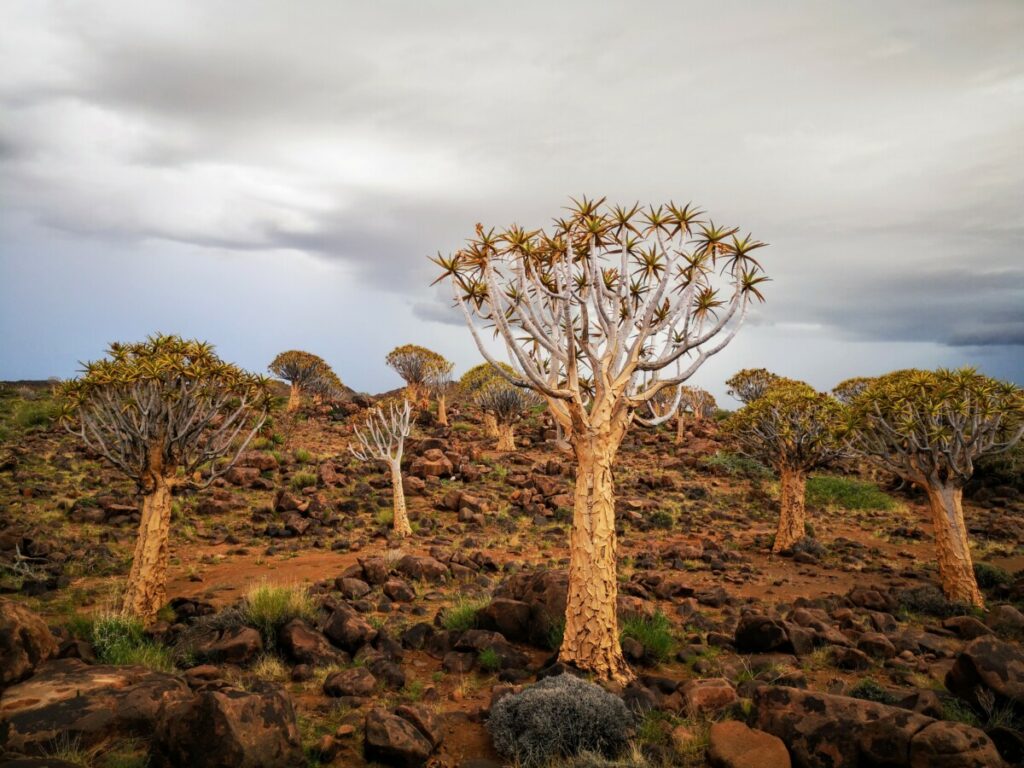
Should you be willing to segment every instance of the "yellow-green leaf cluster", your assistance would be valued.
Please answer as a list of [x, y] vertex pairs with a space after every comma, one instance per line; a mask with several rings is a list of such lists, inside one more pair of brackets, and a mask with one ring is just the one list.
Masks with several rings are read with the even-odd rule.
[[389, 353], [386, 358], [386, 364], [397, 372], [406, 383], [412, 385], [428, 385], [432, 376], [440, 369], [451, 365], [443, 356], [422, 346], [408, 344], [396, 348]]

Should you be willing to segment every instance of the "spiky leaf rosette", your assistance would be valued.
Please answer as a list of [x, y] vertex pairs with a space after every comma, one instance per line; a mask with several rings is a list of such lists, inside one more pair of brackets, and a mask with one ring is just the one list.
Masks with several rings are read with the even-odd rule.
[[771, 386], [784, 378], [763, 368], [757, 369], [744, 369], [738, 372], [725, 382], [728, 388], [727, 394], [745, 404], [749, 404], [766, 393]]
[[781, 471], [785, 469], [806, 472], [826, 465], [842, 457], [846, 449], [841, 436], [843, 426], [841, 405], [833, 398], [817, 391], [803, 382], [782, 380], [769, 387], [758, 397], [733, 414], [726, 422], [726, 428], [737, 440], [743, 453], [766, 463]]
[[170, 477], [181, 468], [187, 477], [204, 465], [230, 455], [233, 461], [213, 471], [210, 480], [226, 471], [265, 420], [270, 398], [266, 379], [249, 373], [219, 358], [210, 344], [169, 335], [155, 335], [140, 343], [111, 343], [106, 359], [85, 364], [81, 377], [61, 383], [62, 421], [91, 448], [144, 487], [154, 471]]
[[847, 410], [847, 438], [854, 449], [897, 475], [925, 486], [963, 486], [973, 473], [975, 460], [982, 456], [1007, 450], [1016, 444], [1024, 434], [1024, 392], [1018, 386], [982, 375], [970, 368], [927, 371], [911, 369], [898, 371], [873, 379], [850, 403]]
[[397, 372], [407, 384], [427, 386], [431, 375], [438, 369], [446, 365], [450, 365], [444, 357], [437, 353], [418, 345], [403, 345], [392, 350], [386, 357], [386, 364]]
[[832, 393], [834, 397], [844, 404], [849, 404], [858, 396], [864, 392], [872, 381], [871, 377], [854, 377], [841, 382], [833, 388]]
[[484, 412], [492, 414], [498, 424], [510, 425], [520, 420], [530, 408], [541, 404], [541, 398], [527, 388], [517, 387], [498, 377], [495, 377], [475, 393], [474, 401]]
[[[485, 362], [471, 368], [459, 379], [459, 388], [467, 394], [473, 394], [496, 379], [503, 378], [490, 363]], [[515, 378], [515, 372], [509, 364], [499, 363], [498, 367], [502, 369], [507, 376]]]
[[606, 413], [605, 406], [613, 401], [632, 415], [661, 390], [681, 384], [734, 337], [753, 299], [761, 300], [765, 278], [753, 252], [765, 244], [702, 218], [702, 212], [690, 205], [616, 206], [585, 198], [573, 201], [568, 214], [547, 230], [527, 230], [515, 224], [501, 232], [478, 225], [475, 237], [458, 253], [433, 259], [443, 272], [437, 280], [448, 280], [483, 356], [494, 364], [473, 319], [492, 325], [506, 347], [516, 375], [508, 379], [544, 394], [563, 427], [582, 413]]

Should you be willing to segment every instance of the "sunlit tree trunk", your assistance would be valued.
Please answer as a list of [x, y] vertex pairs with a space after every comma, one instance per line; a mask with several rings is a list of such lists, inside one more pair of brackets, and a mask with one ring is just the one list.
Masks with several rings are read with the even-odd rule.
[[170, 479], [158, 470], [148, 478], [146, 492], [142, 499], [140, 524], [126, 589], [122, 604], [123, 614], [139, 617], [147, 626], [154, 621], [159, 610], [166, 603], [166, 581], [169, 556], [169, 534], [172, 500]]
[[514, 427], [510, 424], [497, 424], [496, 427], [498, 435], [496, 450], [506, 452], [515, 451]]
[[289, 397], [286, 409], [287, 412], [294, 412], [299, 408], [301, 401], [300, 389], [298, 385], [293, 382], [290, 387]]
[[685, 434], [685, 418], [681, 408], [676, 417], [676, 430], [675, 443], [678, 445], [683, 443]]
[[613, 463], [623, 431], [605, 427], [599, 431], [577, 432], [573, 441], [577, 462], [573, 524], [570, 535], [570, 562], [565, 631], [559, 655], [560, 660], [605, 679], [625, 682], [633, 676], [621, 652], [616, 611], [617, 597], [615, 511]]
[[449, 425], [446, 406], [446, 396], [442, 394], [438, 396], [437, 420], [439, 425], [447, 427]]
[[977, 584], [972, 561], [962, 507], [962, 488], [934, 486], [927, 489], [936, 545], [939, 573], [944, 593], [949, 600], [984, 608], [984, 601]]
[[777, 532], [772, 551], [776, 554], [789, 549], [806, 536], [805, 519], [805, 502], [806, 476], [804, 472], [790, 468], [783, 468], [780, 472], [780, 515]]
[[393, 532], [400, 537], [410, 535], [412, 531], [407, 512], [400, 464], [398, 461], [390, 462], [393, 497]]

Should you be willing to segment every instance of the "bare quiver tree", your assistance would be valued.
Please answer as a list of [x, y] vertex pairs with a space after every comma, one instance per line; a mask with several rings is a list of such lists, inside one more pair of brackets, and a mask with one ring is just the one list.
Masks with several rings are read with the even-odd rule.
[[269, 371], [277, 378], [289, 382], [290, 386], [289, 400], [286, 408], [287, 412], [293, 412], [299, 408], [302, 394], [316, 394], [322, 397], [330, 391], [337, 381], [339, 391], [341, 382], [323, 359], [316, 355], [301, 350], [291, 350], [278, 354], [268, 367]]
[[746, 405], [763, 395], [771, 385], [780, 380], [779, 376], [765, 369], [744, 369], [738, 372], [725, 382], [728, 388], [727, 394]]
[[530, 390], [515, 386], [498, 376], [476, 393], [475, 401], [485, 414], [491, 414], [495, 421], [498, 435], [496, 450], [508, 452], [515, 450], [514, 424], [521, 420], [529, 408], [540, 403], [540, 399]]
[[844, 456], [844, 444], [840, 435], [842, 427], [842, 408], [836, 400], [801, 382], [778, 379], [776, 383], [730, 417], [725, 427], [737, 439], [742, 453], [771, 465], [780, 476], [780, 516], [773, 549], [774, 553], [788, 551], [806, 536], [805, 494], [807, 474], [815, 469], [826, 466]]
[[692, 206], [614, 207], [585, 199], [572, 205], [568, 218], [557, 220], [550, 231], [528, 231], [516, 225], [500, 233], [477, 226], [476, 236], [462, 252], [435, 259], [452, 288], [482, 356], [495, 365], [473, 317], [492, 325], [505, 345], [516, 375], [502, 373], [513, 385], [531, 388], [546, 399], [550, 411], [570, 440], [577, 465], [565, 631], [559, 658], [603, 678], [624, 681], [632, 676], [620, 649], [615, 608], [617, 596], [613, 466], [622, 439], [634, 419], [652, 424], [672, 417], [673, 407], [664, 416], [646, 420], [647, 402], [665, 388], [677, 387], [733, 338], [765, 278], [751, 255], [762, 243], [702, 220]]
[[854, 377], [839, 383], [832, 391], [833, 396], [841, 402], [848, 405], [866, 390], [872, 381], [871, 377]]
[[[107, 358], [86, 364], [81, 377], [64, 383], [60, 389], [65, 425], [91, 449], [136, 482], [141, 494], [141, 522], [123, 603], [123, 611], [150, 623], [166, 600], [166, 578], [172, 493], [175, 486], [207, 484], [228, 470], [264, 422], [270, 404], [266, 380], [219, 360], [210, 344], [157, 334], [140, 343], [110, 345]], [[195, 481], [202, 469], [206, 477], [205, 484]]]
[[439, 354], [421, 346], [413, 345], [404, 345], [394, 349], [386, 356], [386, 364], [398, 373], [406, 383], [406, 398], [416, 407], [425, 406], [428, 402], [429, 384], [432, 376], [437, 369], [448, 362]]
[[980, 607], [984, 604], [975, 578], [962, 505], [962, 490], [974, 471], [974, 462], [981, 456], [1009, 450], [1024, 436], [1024, 391], [1012, 384], [998, 381], [966, 368], [955, 370], [902, 370], [873, 379], [848, 405], [848, 440], [857, 452], [907, 481], [917, 484], [927, 492], [937, 549], [939, 574], [947, 598]]
[[[479, 392], [497, 379], [506, 380], [495, 370], [495, 366], [488, 362], [484, 362], [468, 370], [459, 380], [459, 389], [464, 395], [474, 399]], [[485, 433], [488, 437], [499, 438], [498, 425], [493, 413], [483, 410], [483, 421]], [[504, 363], [500, 363], [497, 365], [504, 369], [506, 377], [516, 378], [516, 373], [512, 367]]]
[[427, 381], [428, 390], [435, 398], [437, 402], [437, 420], [438, 424], [445, 427], [449, 425], [447, 414], [447, 396], [452, 387], [452, 374], [455, 364], [445, 360], [437, 364], [429, 375]]
[[349, 445], [349, 451], [362, 462], [378, 460], [386, 463], [390, 471], [393, 495], [393, 532], [400, 537], [411, 535], [412, 531], [406, 508], [401, 470], [401, 463], [404, 447], [404, 440], [410, 435], [410, 420], [411, 408], [408, 399], [403, 399], [402, 407], [392, 402], [386, 414], [381, 408], [375, 409], [366, 420], [364, 431], [354, 430], [359, 447]]

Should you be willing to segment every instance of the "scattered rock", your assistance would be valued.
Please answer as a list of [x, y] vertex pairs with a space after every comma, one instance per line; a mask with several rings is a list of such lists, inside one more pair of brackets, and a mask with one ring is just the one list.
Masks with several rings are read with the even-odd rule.
[[26, 607], [9, 599], [0, 598], [0, 690], [9, 685], [20, 682], [29, 676], [40, 664], [56, 654], [58, 650], [57, 643], [43, 619]]

